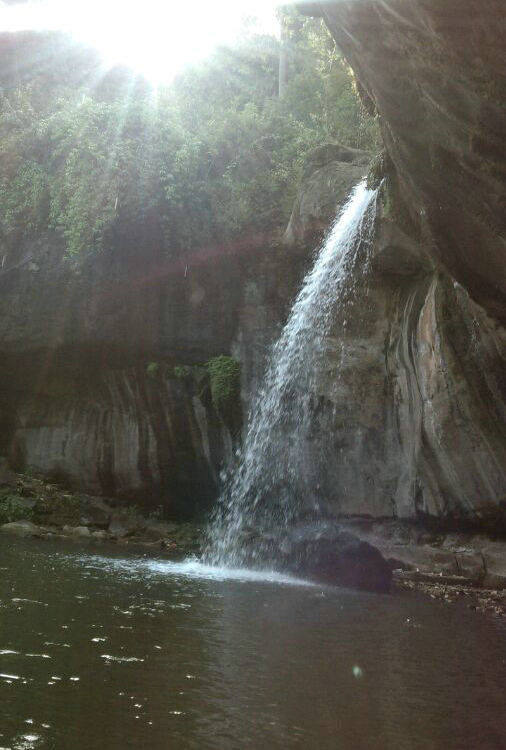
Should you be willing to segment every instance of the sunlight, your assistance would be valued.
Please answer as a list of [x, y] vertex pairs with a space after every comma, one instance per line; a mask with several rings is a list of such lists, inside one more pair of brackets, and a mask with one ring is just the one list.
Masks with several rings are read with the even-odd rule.
[[33, 0], [24, 4], [9, 5], [0, 1], [0, 31], [39, 30], [62, 30], [70, 33], [77, 39], [97, 48], [108, 65], [125, 64], [138, 71], [154, 82], [169, 81], [187, 65], [202, 60], [217, 46], [234, 43], [248, 19], [254, 19], [256, 31], [276, 33], [277, 29], [275, 14], [276, 0], [195, 0], [190, 4], [164, 0], [145, 0], [138, 2], [126, 0]]

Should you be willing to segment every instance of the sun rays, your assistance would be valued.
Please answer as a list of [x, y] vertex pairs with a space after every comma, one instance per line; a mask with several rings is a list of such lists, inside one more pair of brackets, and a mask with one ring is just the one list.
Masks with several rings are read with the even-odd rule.
[[107, 66], [122, 64], [128, 65], [154, 83], [168, 82], [187, 65], [202, 60], [218, 46], [232, 43], [240, 34], [246, 19], [255, 17], [258, 30], [274, 33], [277, 26], [275, 16], [276, 0], [221, 0], [211, 3], [206, 0], [196, 0], [190, 4], [170, 2], [163, 0], [145, 0], [141, 3], [125, 0], [33, 0], [25, 4], [9, 6], [0, 1], [0, 31], [37, 30], [60, 30], [68, 32], [77, 39], [96, 48]]

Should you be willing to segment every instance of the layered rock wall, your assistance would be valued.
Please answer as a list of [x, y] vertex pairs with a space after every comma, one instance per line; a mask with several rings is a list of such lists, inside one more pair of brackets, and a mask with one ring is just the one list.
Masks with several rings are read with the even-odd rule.
[[[143, 507], [162, 507], [169, 515], [185, 517], [207, 509], [218, 493], [219, 477], [240, 437], [240, 419], [228, 419], [214, 405], [205, 363], [222, 354], [235, 356], [241, 365], [241, 404], [245, 415], [263, 372], [268, 348], [276, 336], [310, 259], [312, 244], [289, 248], [274, 236], [254, 237], [227, 247], [201, 249], [182, 258], [169, 257], [149, 232], [144, 244], [125, 244], [86, 259], [67, 259], [62, 238], [53, 232], [12, 250], [0, 271], [0, 455], [8, 456], [14, 468], [59, 480], [74, 489], [111, 496]], [[334, 161], [331, 168], [343, 187], [341, 196], [327, 196], [327, 208], [319, 210], [324, 226], [335, 212], [337, 200], [343, 200], [363, 167]]]
[[319, 428], [331, 437], [320, 479], [330, 513], [417, 517], [431, 516], [503, 525], [506, 506], [506, 346], [505, 213], [506, 162], [501, 133], [506, 132], [505, 48], [506, 16], [501, 2], [466, 3], [429, 0], [346, 1], [304, 5], [306, 12], [322, 15], [355, 71], [364, 102], [379, 115], [386, 151], [370, 176], [381, 185], [375, 242], [370, 260], [364, 259], [346, 321], [335, 320], [334, 352], [322, 377], [320, 396], [328, 402]]
[[[315, 396], [313, 481], [330, 514], [452, 518], [462, 521], [503, 523], [506, 504], [505, 252], [506, 196], [506, 17], [502, 0], [344, 0], [336, 2], [304, 4], [306, 11], [322, 15], [356, 73], [363, 100], [379, 117], [386, 150], [371, 176], [380, 185], [375, 240], [350, 284], [349, 300], [335, 320]], [[245, 414], [261, 377], [269, 344], [278, 332], [317, 241], [348, 189], [365, 172], [365, 156], [342, 155], [333, 145], [308, 167], [284, 241], [260, 238], [232, 247], [203, 250], [183, 260], [162, 255], [155, 237], [77, 264], [66, 261], [59, 236], [44, 236], [7, 259], [0, 272], [0, 454], [9, 455], [16, 467], [59, 476], [75, 486], [159, 504], [175, 514], [193, 511], [216, 496], [218, 474], [232, 448], [231, 431], [195, 379], [176, 376], [175, 366], [195, 367], [220, 354], [233, 354], [242, 362], [242, 401]]]
[[505, 199], [506, 151], [504, 136], [506, 129], [506, 17], [503, 0], [368, 0], [342, 0], [309, 4], [307, 10], [322, 16], [357, 75], [364, 100], [370, 109], [378, 113], [385, 146], [394, 164], [404, 201], [432, 259], [458, 281], [489, 314], [504, 322], [506, 315], [506, 207]]

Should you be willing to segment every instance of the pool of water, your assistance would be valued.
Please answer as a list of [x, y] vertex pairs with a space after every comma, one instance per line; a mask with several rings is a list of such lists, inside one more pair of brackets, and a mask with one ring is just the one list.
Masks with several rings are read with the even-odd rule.
[[502, 748], [506, 746], [506, 632], [503, 625], [464, 609], [407, 595], [383, 596], [321, 587], [272, 573], [212, 569], [193, 561], [174, 563], [132, 555], [111, 548], [43, 541], [22, 541], [0, 537], [0, 748], [37, 748], [95, 750], [123, 748], [180, 749], [199, 748], [272, 750], [290, 748], [333, 750], [440, 748]]

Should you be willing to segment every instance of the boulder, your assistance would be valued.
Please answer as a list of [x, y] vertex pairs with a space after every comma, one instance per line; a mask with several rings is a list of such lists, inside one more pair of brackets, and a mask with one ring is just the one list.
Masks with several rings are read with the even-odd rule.
[[327, 144], [314, 150], [306, 159], [304, 172], [289, 222], [283, 238], [284, 243], [289, 246], [311, 246], [321, 240], [338, 209], [346, 200], [352, 187], [365, 176], [371, 156], [368, 152], [351, 149], [334, 144]]
[[0, 531], [11, 533], [21, 536], [41, 536], [41, 528], [27, 520], [23, 520], [21, 521], [17, 521], [4, 524], [0, 526]]
[[83, 498], [85, 506], [80, 521], [81, 525], [96, 527], [102, 529], [107, 529], [111, 519], [111, 509], [103, 502], [98, 498]]
[[89, 538], [91, 535], [89, 528], [85, 526], [74, 526], [65, 525], [63, 528], [63, 533], [66, 534], [77, 537], [85, 538]]
[[110, 535], [115, 538], [118, 539], [124, 538], [133, 534], [142, 527], [142, 523], [140, 519], [133, 515], [129, 514], [120, 514], [112, 517], [108, 529]]
[[284, 546], [283, 561], [286, 568], [297, 574], [319, 582], [372, 591], [385, 592], [389, 591], [392, 575], [391, 567], [375, 547], [350, 533], [341, 529], [337, 524], [326, 524], [298, 528], [294, 529]]
[[[273, 565], [298, 576], [322, 583], [377, 592], [389, 592], [392, 575], [392, 569], [377, 548], [342, 528], [336, 521], [327, 521], [313, 524], [298, 525], [289, 530], [280, 538], [261, 538], [260, 546]], [[259, 556], [252, 554], [258, 560]]]

